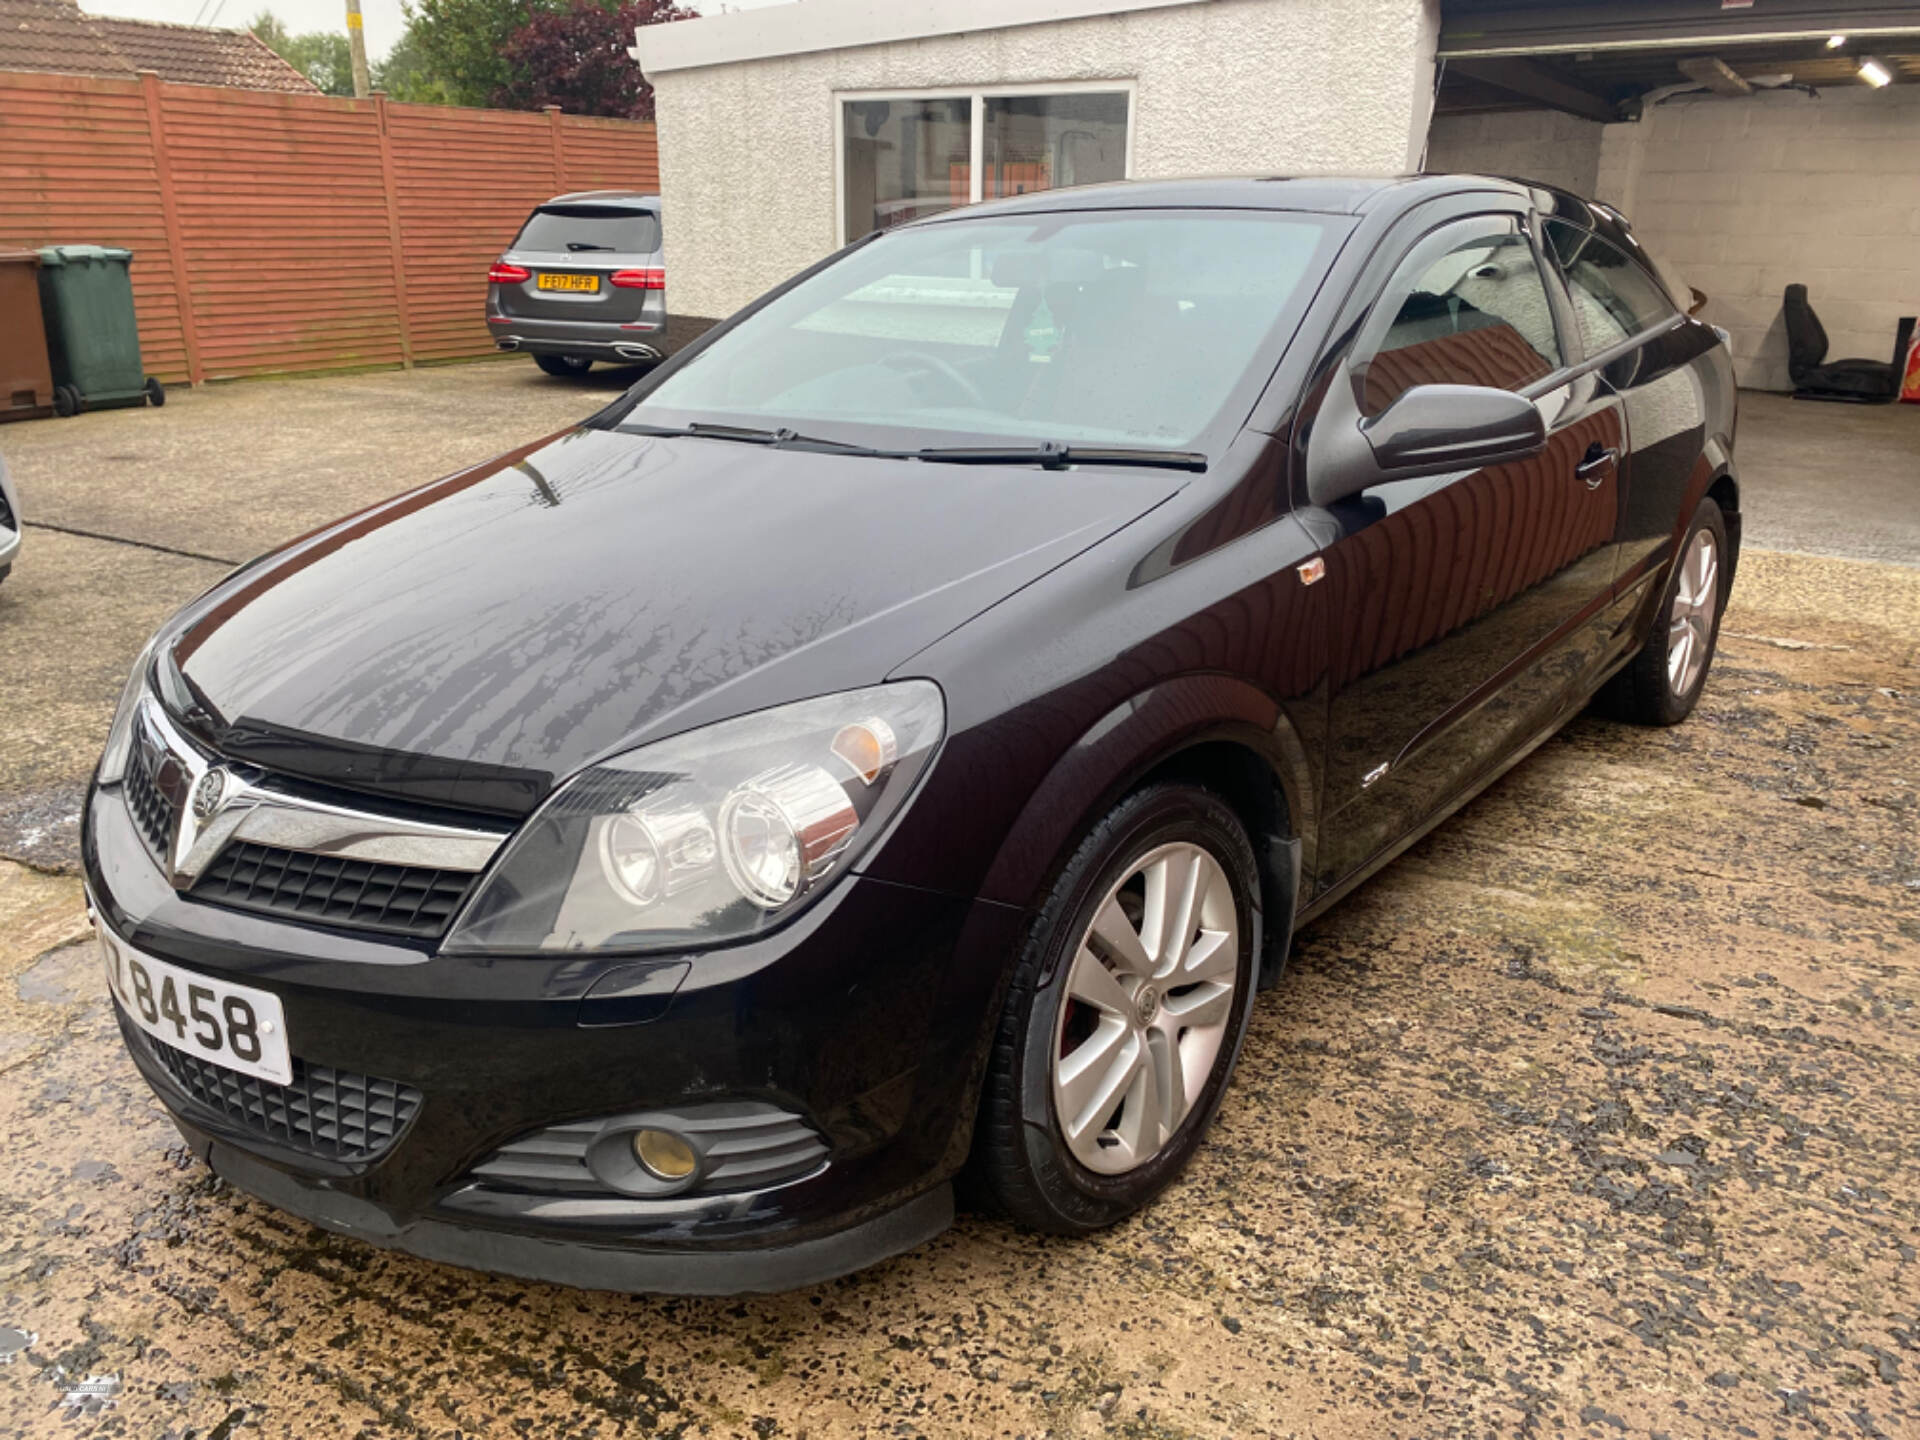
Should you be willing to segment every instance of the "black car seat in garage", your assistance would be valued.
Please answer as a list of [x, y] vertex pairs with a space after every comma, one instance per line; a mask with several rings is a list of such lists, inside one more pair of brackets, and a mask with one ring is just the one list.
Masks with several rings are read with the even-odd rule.
[[1900, 320], [1892, 362], [1861, 359], [1848, 359], [1827, 363], [1828, 337], [1809, 302], [1805, 284], [1791, 284], [1785, 288], [1783, 304], [1789, 351], [1788, 368], [1798, 398], [1865, 403], [1888, 403], [1897, 398], [1902, 365], [1915, 322], [1911, 316]]

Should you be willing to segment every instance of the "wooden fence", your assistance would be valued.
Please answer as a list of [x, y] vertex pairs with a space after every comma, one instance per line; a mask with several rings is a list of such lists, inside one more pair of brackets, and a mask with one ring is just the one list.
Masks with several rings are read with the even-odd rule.
[[541, 113], [488, 111], [172, 84], [149, 72], [132, 81], [0, 71], [0, 250], [63, 243], [93, 243], [129, 247], [146, 369], [165, 379], [213, 379], [271, 372], [428, 361], [484, 354], [493, 349], [483, 321], [485, 272], [534, 204], [564, 191], [604, 187], [658, 190], [657, 145], [652, 124]]

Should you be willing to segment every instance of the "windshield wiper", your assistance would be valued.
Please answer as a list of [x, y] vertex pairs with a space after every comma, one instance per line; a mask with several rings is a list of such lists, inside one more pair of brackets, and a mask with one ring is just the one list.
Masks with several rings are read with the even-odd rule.
[[618, 426], [621, 431], [653, 436], [705, 438], [764, 445], [771, 447], [824, 450], [839, 454], [892, 458], [903, 458], [907, 452], [890, 451], [844, 441], [806, 435], [787, 427], [770, 429], [734, 426], [704, 422], [693, 422], [681, 427], [666, 427], [640, 423], [629, 423]]
[[1032, 447], [937, 447], [901, 452], [902, 456], [930, 463], [995, 465], [1000, 464], [1033, 464], [1050, 470], [1077, 464], [1130, 466], [1205, 471], [1208, 461], [1203, 453], [1147, 448], [1083, 446], [1046, 442]]
[[1052, 470], [1076, 464], [1128, 466], [1204, 471], [1209, 463], [1204, 453], [1149, 448], [1081, 446], [1047, 442], [1034, 446], [942, 447], [890, 449], [807, 435], [785, 426], [772, 429], [697, 422], [673, 428], [632, 422], [616, 427], [624, 432], [656, 436], [705, 438], [763, 445], [773, 448], [808, 449], [861, 457], [916, 460], [928, 463], [966, 465], [1035, 465]]
[[568, 250], [573, 252], [590, 251], [611, 251], [614, 247], [598, 243], [574, 241], [567, 244]]

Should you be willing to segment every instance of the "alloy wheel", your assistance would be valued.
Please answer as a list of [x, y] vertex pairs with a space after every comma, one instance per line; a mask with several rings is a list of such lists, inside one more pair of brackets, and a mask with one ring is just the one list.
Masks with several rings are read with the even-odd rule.
[[1680, 698], [1690, 693], [1707, 661], [1719, 599], [1717, 549], [1713, 534], [1704, 528], [1696, 532], [1682, 560], [1672, 604], [1668, 636], [1667, 675], [1672, 694]]
[[1052, 1082], [1056, 1121], [1074, 1159], [1095, 1173], [1118, 1175], [1147, 1163], [1169, 1143], [1207, 1086], [1233, 1013], [1240, 954], [1238, 910], [1230, 881], [1219, 861], [1198, 844], [1176, 843], [1158, 847], [1137, 860], [1105, 896], [1073, 953], [1056, 1023]]

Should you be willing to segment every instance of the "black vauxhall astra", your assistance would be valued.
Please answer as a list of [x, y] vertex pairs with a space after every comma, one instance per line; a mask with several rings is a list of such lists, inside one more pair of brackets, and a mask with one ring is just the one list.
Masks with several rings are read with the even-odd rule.
[[1644, 724], [1679, 722], [1700, 694], [1738, 549], [1731, 365], [1716, 332], [1685, 314], [1617, 214], [1555, 190], [1450, 176], [1135, 184], [1033, 195], [912, 224], [848, 248], [731, 318], [579, 427], [367, 510], [242, 568], [162, 627], [131, 678], [86, 807], [85, 878], [127, 1047], [197, 1154], [238, 1187], [328, 1228], [454, 1263], [596, 1287], [707, 1293], [802, 1286], [916, 1245], [950, 1223], [956, 1179], [984, 1206], [1045, 1231], [1084, 1232], [1133, 1212], [1180, 1173], [1219, 1107], [1258, 990], [1276, 981], [1292, 935], [1590, 703]]

